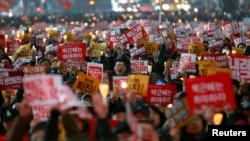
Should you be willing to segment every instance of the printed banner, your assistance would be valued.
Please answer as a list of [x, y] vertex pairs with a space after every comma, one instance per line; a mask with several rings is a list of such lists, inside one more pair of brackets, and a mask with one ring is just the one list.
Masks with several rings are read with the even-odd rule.
[[236, 105], [234, 93], [232, 85], [232, 80], [230, 74], [226, 73], [222, 73], [224, 74], [211, 75], [199, 77], [194, 78], [186, 79], [185, 86], [187, 94], [188, 105], [190, 110], [190, 114], [205, 114], [203, 113], [207, 110], [206, 108], [210, 106], [213, 106], [216, 112], [217, 111], [218, 112], [230, 110], [234, 110], [237, 108]]
[[41, 76], [37, 76], [25, 77], [23, 80], [23, 82], [25, 93], [26, 98], [28, 102], [32, 108], [33, 118], [38, 121], [43, 121], [48, 120], [48, 118], [50, 115], [51, 106], [57, 104], [57, 100], [58, 100], [56, 93], [57, 90], [56, 89], [57, 86], [62, 83], [62, 77], [58, 75], [45, 75]]
[[144, 46], [147, 52], [147, 54], [157, 54], [158, 52], [158, 44], [155, 42], [144, 42]]
[[235, 79], [239, 80], [240, 81], [244, 79], [245, 80], [249, 83], [250, 81], [250, 70], [249, 66], [250, 64], [250, 60], [249, 56], [237, 55], [231, 55], [229, 59], [229, 67], [232, 71], [232, 78]]
[[58, 58], [60, 61], [75, 60], [85, 60], [86, 54], [86, 44], [82, 43], [75, 43], [73, 44], [69, 44], [59, 45], [58, 48]]
[[147, 36], [147, 34], [142, 25], [140, 24], [138, 24], [136, 25], [130, 29], [125, 32], [125, 34], [130, 44], [134, 44], [135, 43], [139, 40]]
[[202, 75], [207, 75], [208, 74], [208, 70], [210, 70], [212, 66], [213, 67], [217, 67], [216, 61], [198, 61], [199, 70], [199, 74]]
[[196, 54], [182, 53], [180, 58], [179, 69], [180, 73], [183, 69], [184, 70], [187, 72], [193, 72], [195, 73], [197, 69], [196, 68]]
[[103, 64], [97, 63], [87, 63], [87, 75], [97, 78], [102, 82], [103, 78]]
[[169, 104], [172, 104], [174, 99], [174, 95], [176, 94], [176, 85], [168, 84], [170, 85], [149, 85], [147, 91], [146, 101], [151, 104], [155, 105], [159, 105], [165, 107]]
[[5, 72], [0, 72], [0, 89], [2, 90], [10, 88], [13, 89], [21, 89], [22, 87], [22, 71], [7, 71]]
[[132, 73], [134, 73], [147, 74], [148, 72], [148, 61], [147, 60], [143, 61], [145, 60], [132, 60], [131, 63], [131, 67]]
[[148, 75], [136, 74], [132, 74], [128, 76], [128, 90], [131, 91], [135, 92], [137, 94], [142, 96], [146, 96], [147, 94], [147, 89], [149, 80], [149, 76]]
[[113, 76], [113, 91], [116, 92], [120, 92], [127, 93], [128, 91], [128, 76]]
[[133, 58], [137, 58], [141, 56], [146, 55], [146, 50], [144, 46], [140, 45], [134, 47], [130, 49], [129, 49], [131, 57]]
[[46, 66], [42, 65], [37, 65], [35, 66], [24, 66], [24, 70], [23, 68], [24, 75], [25, 77], [29, 76], [42, 75], [46, 74]]
[[217, 54], [209, 53], [204, 53], [203, 56], [203, 60], [206, 61], [216, 61], [218, 67], [220, 67], [227, 68], [228, 66], [228, 58], [226, 54], [226, 53]]
[[25, 44], [27, 45], [23, 45], [18, 48], [17, 49], [15, 53], [18, 57], [25, 57], [30, 56], [30, 44]]
[[167, 119], [169, 127], [170, 126], [175, 126], [179, 127], [179, 128], [184, 126], [188, 123], [193, 119], [189, 112], [187, 103], [187, 99], [185, 98], [183, 99], [178, 101], [173, 104], [173, 106], [165, 111], [165, 115]]
[[79, 73], [77, 77], [77, 79], [74, 84], [73, 87], [73, 89], [78, 90], [82, 92], [89, 93], [87, 94], [92, 94], [96, 92], [97, 91], [99, 87], [100, 81], [99, 79], [82, 73]]
[[188, 46], [188, 53], [195, 54], [198, 56], [201, 56], [205, 49], [204, 44], [200, 43], [190, 43]]
[[2, 63], [0, 63], [0, 72], [9, 71], [13, 71], [14, 67], [12, 64]]

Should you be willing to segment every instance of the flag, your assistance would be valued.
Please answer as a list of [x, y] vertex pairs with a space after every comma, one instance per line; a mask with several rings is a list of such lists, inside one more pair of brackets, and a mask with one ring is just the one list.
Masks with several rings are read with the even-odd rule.
[[66, 10], [70, 10], [71, 9], [71, 5], [70, 0], [57, 0], [59, 4], [61, 4], [64, 8]]
[[12, 8], [14, 1], [15, 0], [0, 0], [0, 11], [3, 12], [10, 12], [8, 11]]

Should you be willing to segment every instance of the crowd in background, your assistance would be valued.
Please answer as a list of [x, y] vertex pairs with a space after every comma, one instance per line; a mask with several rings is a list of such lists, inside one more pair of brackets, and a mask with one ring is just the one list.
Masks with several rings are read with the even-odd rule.
[[[218, 112], [211, 108], [201, 115], [195, 115], [193, 119], [181, 127], [169, 125], [165, 114], [166, 106], [153, 105], [146, 102], [143, 97], [138, 96], [131, 91], [126, 94], [113, 92], [112, 87], [111, 83], [107, 103], [103, 102], [99, 94], [90, 94], [74, 91], [74, 93], [79, 99], [88, 109], [93, 117], [81, 119], [76, 112], [75, 114], [74, 108], [62, 111], [56, 106], [51, 109], [49, 120], [38, 123], [32, 119], [32, 111], [25, 98], [25, 89], [14, 90], [10, 89], [5, 90], [1, 90], [0, 103], [1, 107], [0, 111], [1, 117], [1, 134], [6, 135], [8, 141], [16, 141], [21, 140], [25, 137], [32, 141], [38, 141], [42, 140], [49, 141], [59, 140], [86, 141], [128, 141], [132, 140], [153, 141], [203, 141], [208, 140], [208, 135], [207, 126], [216, 124], [213, 119], [215, 114]], [[96, 58], [91, 56], [91, 50], [89, 42], [92, 40], [98, 42], [98, 38], [91, 39], [87, 43], [82, 37], [81, 41], [87, 44], [87, 55], [81, 68], [73, 67], [67, 71], [63, 71], [64, 62], [57, 61], [57, 54], [46, 54], [43, 49], [39, 58], [34, 57], [38, 53], [34, 50], [30, 50], [33, 57], [31, 62], [24, 65], [35, 65], [42, 64], [46, 66], [46, 74], [59, 74], [63, 76], [64, 85], [72, 86], [76, 80], [79, 73], [86, 73], [86, 62], [93, 62], [104, 64], [104, 72], [108, 72], [108, 80], [112, 83], [112, 76], [127, 76], [132, 73], [130, 63], [133, 59], [125, 46], [120, 46], [113, 49], [108, 47], [102, 56]], [[175, 79], [170, 79], [169, 68], [178, 66], [180, 55], [177, 51], [171, 52], [171, 48], [164, 39], [158, 46], [159, 50], [159, 54], [149, 55], [147, 54], [139, 58], [142, 60], [147, 60], [148, 64], [152, 65], [152, 71], [149, 75], [149, 84], [156, 84], [156, 81], [161, 78], [168, 84], [176, 84], [176, 89], [173, 104], [181, 100], [187, 96], [184, 87], [184, 80], [179, 77]], [[232, 86], [234, 90], [237, 109], [232, 111], [220, 111], [219, 113], [223, 115], [223, 120], [218, 124], [223, 125], [249, 125], [250, 121], [250, 105], [249, 84], [244, 81], [232, 80]], [[183, 12], [175, 12], [167, 13], [161, 18], [167, 19], [171, 22], [175, 22], [180, 19], [191, 21], [197, 16]], [[223, 13], [217, 13], [213, 15], [210, 11], [198, 12], [197, 18], [203, 21], [207, 21], [222, 20], [224, 16]], [[228, 52], [229, 57], [232, 53], [232, 48], [233, 40], [225, 36], [223, 44], [216, 53], [223, 53]], [[22, 19], [15, 18], [11, 19], [1, 19], [5, 20], [3, 24], [12, 27], [21, 24], [33, 24], [33, 21], [26, 23]], [[139, 125], [141, 129], [138, 133], [135, 131], [128, 118], [127, 103], [130, 103], [132, 112], [136, 120], [134, 125]], [[11, 59], [2, 47], [0, 50], [0, 59], [1, 63], [14, 64], [15, 57]], [[30, 47], [36, 46], [36, 38], [33, 38], [31, 33], [28, 30], [24, 31], [32, 37], [20, 40], [23, 44], [31, 42]], [[64, 42], [62, 37], [55, 38], [49, 37], [46, 42], [46, 45], [52, 44], [57, 45]], [[84, 15], [81, 14], [65, 17], [65, 21], [73, 21], [79, 19], [85, 21], [86, 17], [81, 17]], [[110, 21], [119, 18], [125, 20], [118, 14], [107, 13], [103, 19]], [[136, 18], [141, 19], [151, 18], [156, 19], [156, 13], [143, 13]], [[45, 16], [43, 17], [38, 17], [39, 21], [44, 21], [50, 23], [55, 23], [60, 22], [60, 18], [49, 19]], [[249, 55], [247, 51], [249, 47], [245, 43], [241, 43], [243, 49], [244, 47], [244, 55]], [[181, 72], [180, 76], [185, 77], [192, 75], [199, 75], [199, 73], [189, 74]], [[205, 52], [216, 52], [206, 48]], [[244, 15], [234, 16], [241, 19]], [[56, 61], [56, 66], [52, 65]], [[165, 65], [166, 61], [169, 66]]]

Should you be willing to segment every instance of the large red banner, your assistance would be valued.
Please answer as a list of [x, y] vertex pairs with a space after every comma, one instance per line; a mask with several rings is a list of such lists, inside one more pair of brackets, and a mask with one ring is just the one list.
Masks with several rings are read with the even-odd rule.
[[232, 83], [230, 74], [226, 73], [222, 73], [222, 74], [211, 75], [194, 78], [192, 78], [186, 79], [185, 85], [187, 94], [188, 105], [190, 110], [190, 114], [201, 114], [205, 111], [207, 107], [214, 106], [212, 107], [216, 110], [215, 111], [219, 112], [227, 110], [232, 110], [236, 109], [236, 105], [235, 100]]

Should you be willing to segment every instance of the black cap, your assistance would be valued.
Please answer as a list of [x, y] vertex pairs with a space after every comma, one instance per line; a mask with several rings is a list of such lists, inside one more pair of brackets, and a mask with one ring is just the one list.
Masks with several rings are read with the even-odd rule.
[[124, 104], [120, 103], [118, 103], [120, 104], [116, 106], [116, 107], [112, 112], [112, 114], [116, 114], [118, 112], [126, 112], [126, 109]]
[[135, 113], [139, 112], [145, 115], [145, 116], [149, 116], [150, 112], [149, 111], [149, 105], [147, 103], [141, 102], [136, 103], [132, 108], [134, 114]]

